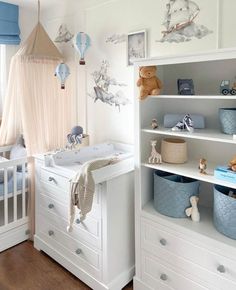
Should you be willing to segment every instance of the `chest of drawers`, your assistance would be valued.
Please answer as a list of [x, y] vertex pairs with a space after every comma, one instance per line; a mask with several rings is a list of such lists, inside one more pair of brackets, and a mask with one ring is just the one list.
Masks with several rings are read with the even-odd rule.
[[[133, 163], [131, 159], [129, 168], [127, 165], [124, 173], [114, 171], [112, 178], [101, 180], [96, 185], [92, 209], [82, 223], [79, 218], [79, 210], [77, 210], [72, 232], [67, 232], [68, 218], [70, 202], [70, 178], [74, 175], [67, 172], [63, 172], [63, 168], [44, 167], [44, 163], [40, 158], [36, 158], [36, 231], [34, 239], [34, 244], [37, 249], [45, 252], [92, 288], [97, 290], [110, 289], [122, 289], [132, 278], [134, 274], [134, 221], [133, 178]], [[111, 167], [110, 173], [115, 168]]]

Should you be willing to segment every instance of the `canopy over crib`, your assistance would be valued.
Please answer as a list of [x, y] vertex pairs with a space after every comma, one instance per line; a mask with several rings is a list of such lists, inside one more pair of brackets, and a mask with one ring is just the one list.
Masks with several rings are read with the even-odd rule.
[[40, 22], [38, 22], [26, 41], [18, 51], [16, 55], [21, 56], [25, 56], [25, 57], [41, 59], [44, 58], [49, 59], [62, 60], [63, 58], [62, 54], [59, 51], [53, 42], [50, 38]]
[[[28, 156], [32, 156], [33, 154], [45, 152], [57, 148], [65, 147], [67, 133], [75, 123], [76, 116], [75, 103], [75, 94], [72, 76], [68, 80], [66, 90], [61, 90], [60, 86], [54, 74], [57, 65], [62, 60], [62, 56], [38, 20], [38, 23], [28, 38], [11, 60], [7, 89], [4, 103], [2, 121], [0, 129], [0, 146], [14, 144], [17, 136], [23, 134], [25, 141]], [[31, 216], [32, 228], [31, 235], [34, 231], [34, 204], [33, 189], [31, 187]], [[33, 185], [33, 175], [32, 167], [28, 166], [31, 179], [31, 185]]]

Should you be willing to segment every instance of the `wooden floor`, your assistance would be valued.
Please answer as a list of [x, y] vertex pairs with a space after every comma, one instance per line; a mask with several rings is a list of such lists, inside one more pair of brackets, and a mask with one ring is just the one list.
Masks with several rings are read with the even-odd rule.
[[[25, 242], [12, 248], [0, 253], [0, 290], [87, 290], [91, 289], [50, 258], [45, 254], [34, 249], [32, 242]], [[133, 289], [132, 284], [128, 284], [123, 290], [129, 290]]]

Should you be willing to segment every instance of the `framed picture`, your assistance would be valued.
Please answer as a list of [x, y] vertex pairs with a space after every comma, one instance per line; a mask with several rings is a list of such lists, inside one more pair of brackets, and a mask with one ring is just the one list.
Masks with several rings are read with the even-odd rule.
[[127, 39], [127, 64], [128, 66], [133, 65], [132, 59], [133, 60], [142, 58], [146, 58], [147, 56], [147, 41], [146, 30], [142, 30], [142, 31], [133, 32], [128, 34]]

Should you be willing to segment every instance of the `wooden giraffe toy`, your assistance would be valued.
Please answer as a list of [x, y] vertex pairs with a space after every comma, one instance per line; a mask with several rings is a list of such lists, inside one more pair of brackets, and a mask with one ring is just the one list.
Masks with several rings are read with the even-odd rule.
[[156, 140], [152, 140], [150, 141], [152, 149], [151, 150], [151, 154], [148, 160], [150, 162], [148, 163], [156, 164], [160, 164], [162, 163], [162, 159], [161, 154], [159, 154], [156, 150], [156, 146], [157, 142]]

